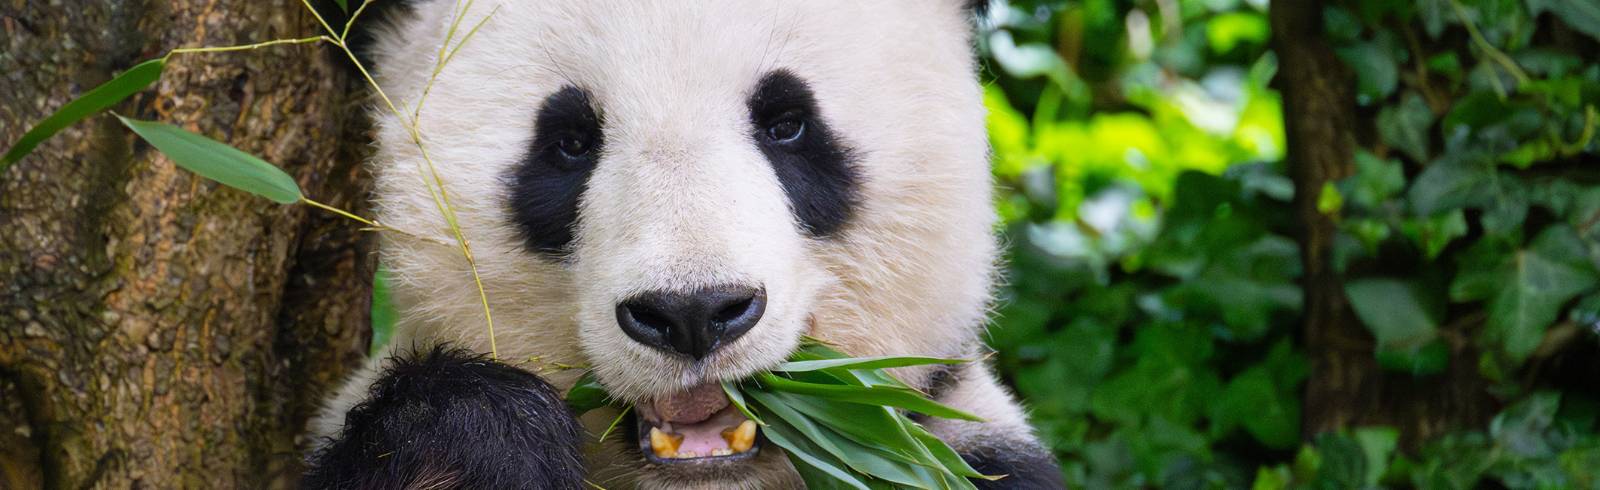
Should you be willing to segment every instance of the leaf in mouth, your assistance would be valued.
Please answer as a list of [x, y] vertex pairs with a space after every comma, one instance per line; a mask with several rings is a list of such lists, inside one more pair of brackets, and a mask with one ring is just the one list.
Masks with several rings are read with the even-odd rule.
[[[975, 489], [969, 478], [998, 479], [976, 471], [951, 447], [906, 415], [906, 411], [959, 420], [982, 421], [978, 416], [936, 402], [890, 375], [885, 369], [933, 364], [958, 364], [971, 361], [928, 357], [851, 357], [818, 340], [807, 339], [788, 361], [742, 381], [721, 383], [729, 402], [747, 418], [760, 424], [767, 440], [782, 448], [809, 488], [890, 488]], [[568, 393], [567, 402], [577, 414], [608, 405], [623, 407], [610, 398], [592, 373], [586, 373]]]

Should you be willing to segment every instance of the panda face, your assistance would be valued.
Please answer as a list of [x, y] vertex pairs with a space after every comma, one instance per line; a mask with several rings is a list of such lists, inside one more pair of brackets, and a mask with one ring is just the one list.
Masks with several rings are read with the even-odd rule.
[[[430, 83], [457, 2], [432, 0], [378, 36], [375, 53], [384, 92], [409, 114], [426, 92], [416, 124], [427, 154], [414, 143], [407, 122], [379, 106], [376, 196], [379, 221], [423, 237], [385, 236], [381, 259], [393, 275], [395, 300], [402, 308], [400, 343], [448, 342], [487, 352], [490, 344], [475, 286], [437, 202], [448, 198], [471, 245], [493, 313], [500, 359], [530, 367], [556, 362], [590, 365], [613, 394], [637, 404], [677, 396], [718, 381], [740, 378], [783, 361], [805, 334], [824, 338], [855, 354], [964, 355], [979, 331], [988, 299], [994, 247], [982, 105], [970, 47], [970, 14], [959, 1], [889, 2], [607, 1], [476, 2], [451, 42], [492, 11], [488, 21]], [[426, 183], [435, 172], [444, 182], [444, 197], [431, 192]]]

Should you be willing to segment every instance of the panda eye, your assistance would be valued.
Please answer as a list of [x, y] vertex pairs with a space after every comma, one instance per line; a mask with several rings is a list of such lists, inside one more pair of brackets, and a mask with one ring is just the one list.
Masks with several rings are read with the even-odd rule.
[[572, 135], [561, 137], [557, 142], [556, 146], [563, 156], [569, 159], [581, 159], [587, 156], [591, 151], [592, 145], [588, 138]]
[[782, 144], [791, 143], [799, 140], [804, 134], [806, 127], [805, 120], [792, 116], [780, 119], [768, 125], [765, 131], [766, 137], [773, 142]]

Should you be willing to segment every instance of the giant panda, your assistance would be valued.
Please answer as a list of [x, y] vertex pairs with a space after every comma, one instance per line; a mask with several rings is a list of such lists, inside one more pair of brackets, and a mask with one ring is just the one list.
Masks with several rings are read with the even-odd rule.
[[[350, 378], [312, 422], [306, 488], [798, 488], [803, 485], [779, 448], [760, 442], [737, 453], [717, 434], [743, 421], [715, 386], [781, 363], [808, 334], [856, 355], [920, 355], [978, 358], [996, 276], [997, 252], [983, 105], [972, 41], [976, 8], [970, 0], [602, 0], [476, 1], [453, 32], [457, 0], [414, 1], [376, 30], [369, 54], [387, 101], [376, 103], [375, 211], [380, 222], [409, 234], [384, 234], [380, 250], [401, 315], [391, 346]], [[1059, 488], [1059, 470], [1026, 423], [1024, 411], [986, 365], [902, 369], [895, 374], [944, 403], [977, 414], [984, 422], [919, 419], [983, 472], [1009, 475], [985, 488]], [[588, 365], [612, 395], [637, 406], [623, 437], [594, 442], [616, 411], [575, 419], [559, 398], [579, 373], [550, 367]], [[475, 282], [427, 183], [436, 171], [471, 247], [494, 319], [492, 343]], [[676, 454], [656, 454], [646, 435], [652, 427], [686, 436]], [[387, 102], [416, 115], [426, 156]], [[485, 16], [491, 16], [458, 51], [439, 49]], [[450, 62], [434, 76], [441, 54]]]

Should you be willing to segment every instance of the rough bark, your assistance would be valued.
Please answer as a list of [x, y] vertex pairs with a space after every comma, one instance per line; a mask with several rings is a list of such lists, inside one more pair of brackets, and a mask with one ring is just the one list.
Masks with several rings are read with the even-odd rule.
[[[297, 438], [317, 401], [363, 354], [367, 332], [370, 262], [357, 226], [303, 206], [281, 206], [183, 172], [104, 114], [76, 124], [0, 175], [0, 431], [0, 488], [251, 488], [286, 485], [298, 472]], [[114, 108], [120, 114], [174, 123], [261, 156], [291, 173], [309, 196], [351, 210], [365, 202], [367, 177], [344, 142], [364, 140], [353, 94], [362, 93], [326, 47], [300, 46], [237, 53], [175, 56], [156, 86]], [[316, 23], [297, 3], [230, 0], [63, 2], [0, 0], [0, 146], [14, 141], [31, 125], [67, 101], [136, 63], [181, 46], [221, 46], [314, 35]]]
[[1359, 143], [1353, 76], [1322, 38], [1322, 2], [1311, 0], [1274, 1], [1270, 14], [1274, 46], [1280, 65], [1277, 82], [1283, 95], [1289, 172], [1295, 184], [1295, 212], [1302, 227], [1299, 237], [1304, 268], [1304, 344], [1313, 364], [1304, 399], [1302, 431], [1307, 438], [1326, 431], [1370, 425], [1397, 426], [1405, 443], [1412, 444], [1458, 428], [1480, 426], [1492, 414], [1493, 404], [1476, 372], [1476, 353], [1464, 342], [1455, 342], [1450, 368], [1443, 374], [1425, 378], [1382, 371], [1374, 359], [1374, 341], [1351, 308], [1343, 293], [1344, 278], [1332, 267], [1331, 248], [1336, 231], [1335, 222], [1316, 208], [1323, 185], [1352, 174], [1354, 153]]

